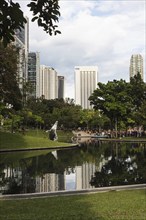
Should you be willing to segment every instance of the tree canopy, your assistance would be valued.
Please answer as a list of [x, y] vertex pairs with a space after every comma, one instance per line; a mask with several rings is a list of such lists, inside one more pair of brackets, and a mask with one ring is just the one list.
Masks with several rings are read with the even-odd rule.
[[131, 90], [129, 91], [131, 98], [132, 96], [132, 100], [134, 107], [134, 109], [137, 110], [140, 108], [143, 103], [144, 100], [146, 100], [146, 84], [142, 79], [140, 73], [139, 73], [133, 77], [130, 78], [130, 80]]
[[79, 125], [80, 117], [80, 113], [81, 107], [79, 106], [75, 106], [75, 104], [71, 102], [70, 103], [68, 99], [66, 103], [63, 99], [48, 100], [44, 99], [36, 99], [38, 100], [33, 99], [29, 99], [27, 103], [27, 108], [31, 110], [33, 114], [41, 116], [47, 129], [56, 121], [58, 121], [59, 126], [66, 129], [77, 127]]
[[142, 80], [140, 76], [140, 74], [138, 74], [138, 75], [132, 78], [131, 77], [130, 83], [128, 83], [124, 80], [119, 80], [110, 81], [106, 84], [100, 83], [98, 83], [98, 87], [89, 98], [90, 102], [94, 107], [95, 110], [98, 110], [109, 118], [111, 122], [112, 128], [116, 128], [120, 122], [125, 122], [123, 123], [128, 124], [128, 120], [130, 120], [134, 122], [138, 125], [139, 125], [138, 121], [136, 120], [138, 115], [142, 112], [145, 107], [144, 101], [146, 100], [146, 85]]
[[0, 101], [1, 101], [5, 104], [10, 104], [17, 110], [21, 108], [22, 102], [22, 96], [18, 85], [17, 78], [17, 69], [18, 71], [17, 64], [18, 54], [16, 48], [10, 45], [8, 47], [4, 48], [4, 47], [0, 41]]
[[98, 83], [98, 87], [93, 93], [90, 97], [89, 99], [92, 105], [94, 105], [94, 109], [99, 110], [103, 113], [109, 118], [110, 118], [111, 122], [113, 125], [119, 120], [124, 117], [129, 113], [130, 113], [131, 107], [131, 98], [128, 94], [127, 92], [128, 88], [128, 83], [127, 83], [123, 80], [118, 81], [116, 80], [112, 81], [110, 81], [106, 84], [100, 83]]
[[[13, 2], [13, 0], [1, 0], [0, 9], [0, 39], [4, 44], [5, 46], [12, 41], [14, 41], [14, 36], [16, 28], [17, 29], [21, 30], [26, 22], [25, 18], [18, 2]], [[57, 31], [58, 26], [55, 23], [59, 21], [60, 13], [59, 11], [60, 7], [58, 3], [60, 1], [56, 0], [29, 0], [29, 4], [26, 5], [30, 8], [30, 12], [31, 10], [33, 15], [31, 22], [37, 21], [38, 26], [44, 27], [43, 28], [43, 30], [50, 35], [54, 34], [56, 34], [54, 35], [62, 33], [58, 30]]]

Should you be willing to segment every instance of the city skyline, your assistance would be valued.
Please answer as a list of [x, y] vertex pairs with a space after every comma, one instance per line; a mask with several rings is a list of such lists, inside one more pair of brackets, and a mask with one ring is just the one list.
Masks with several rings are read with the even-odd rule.
[[[75, 98], [74, 95], [74, 66], [99, 66], [99, 82], [105, 83], [110, 80], [111, 81], [115, 79], [123, 79], [129, 82], [129, 72], [130, 58], [132, 54], [140, 54], [143, 56], [144, 64], [144, 82], [145, 80], [145, 22], [145, 11], [146, 3], [143, 1], [100, 1], [96, 2], [92, 1], [69, 1], [71, 2], [64, 1], [60, 1], [60, 8], [61, 16], [58, 25], [62, 34], [57, 36], [49, 36], [39, 27], [30, 21], [30, 51], [40, 51], [40, 63], [49, 66], [51, 66], [57, 71], [58, 75], [65, 76], [67, 85], [66, 86], [66, 92], [65, 97]], [[26, 6], [26, 2], [20, 2], [25, 15], [31, 18], [31, 14]]]

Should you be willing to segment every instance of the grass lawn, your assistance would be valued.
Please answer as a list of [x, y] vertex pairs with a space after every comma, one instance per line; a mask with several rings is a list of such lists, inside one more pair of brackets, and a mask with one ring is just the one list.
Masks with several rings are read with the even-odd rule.
[[45, 147], [52, 148], [64, 146], [63, 147], [69, 146], [69, 144], [67, 143], [55, 141], [52, 141], [48, 139], [48, 133], [43, 132], [43, 131], [36, 130], [34, 131], [26, 132], [25, 135], [16, 133], [12, 134], [13, 133], [4, 132], [0, 132], [0, 150], [5, 149], [13, 149], [30, 148], [41, 148]]
[[146, 220], [146, 190], [130, 190], [128, 191], [114, 191], [103, 193], [88, 194], [84, 195], [64, 196], [53, 197], [32, 199], [8, 200], [0, 200], [0, 219], [13, 220], [76, 220], [80, 219], [85, 220]]

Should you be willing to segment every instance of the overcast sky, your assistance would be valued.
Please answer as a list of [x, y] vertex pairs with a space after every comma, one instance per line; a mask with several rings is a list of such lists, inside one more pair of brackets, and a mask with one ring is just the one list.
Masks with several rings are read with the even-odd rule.
[[[145, 62], [146, 38], [146, 0], [102, 0], [100, 1], [96, 0], [92, 1], [84, 0], [60, 0], [60, 8], [61, 16], [58, 25], [62, 35], [50, 36], [43, 31], [43, 29], [30, 21], [29, 28], [29, 45], [30, 51], [36, 51], [40, 52], [40, 63], [55, 68], [59, 75], [65, 76], [66, 80], [66, 89], [65, 96], [67, 97], [74, 98], [74, 66], [98, 66], [98, 81], [105, 83], [110, 80], [119, 79], [124, 79], [129, 82], [129, 68], [130, 58], [132, 54], [141, 54]], [[30, 2], [26, 0], [18, 1], [21, 6], [25, 14], [31, 19], [31, 13], [26, 6]]]

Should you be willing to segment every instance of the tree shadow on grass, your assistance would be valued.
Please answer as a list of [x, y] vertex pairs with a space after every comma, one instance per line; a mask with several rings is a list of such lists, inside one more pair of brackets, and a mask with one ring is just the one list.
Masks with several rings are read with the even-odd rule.
[[[45, 220], [97, 220], [106, 220], [102, 217], [101, 217], [97, 209], [96, 213], [91, 210], [91, 206], [93, 205], [88, 202], [88, 198], [85, 198], [83, 194], [82, 196], [65, 196], [53, 197], [38, 199], [17, 200], [13, 201], [3, 201], [3, 205], [1, 214], [0, 214], [3, 218], [8, 220], [13, 219], [18, 219]], [[14, 210], [16, 211], [11, 211]]]
[[1, 141], [0, 146], [0, 150], [13, 149], [11, 150], [16, 149], [18, 149], [24, 147], [25, 149], [26, 143], [26, 142], [23, 136], [18, 134], [10, 133], [0, 132], [0, 139]]

